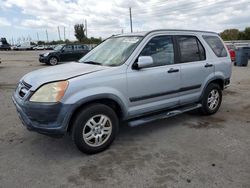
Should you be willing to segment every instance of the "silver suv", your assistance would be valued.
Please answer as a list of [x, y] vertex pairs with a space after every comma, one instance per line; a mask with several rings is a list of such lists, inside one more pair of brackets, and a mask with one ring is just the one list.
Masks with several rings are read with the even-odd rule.
[[13, 100], [23, 124], [30, 130], [49, 135], [62, 135], [68, 132], [72, 135], [75, 144], [84, 153], [96, 153], [104, 150], [114, 141], [121, 121], [125, 121], [131, 126], [135, 126], [153, 121], [158, 119], [162, 119], [195, 109], [199, 109], [203, 114], [210, 115], [218, 112], [222, 99], [222, 91], [230, 82], [232, 65], [229, 53], [218, 34], [211, 32], [184, 30], [157, 30], [148, 32], [118, 35], [110, 37], [91, 51], [79, 61], [34, 71], [24, 76], [20, 81], [13, 95]]

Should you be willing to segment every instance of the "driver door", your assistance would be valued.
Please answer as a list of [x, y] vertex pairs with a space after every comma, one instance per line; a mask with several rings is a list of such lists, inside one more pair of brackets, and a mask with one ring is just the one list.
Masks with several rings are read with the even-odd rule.
[[140, 115], [144, 113], [152, 112], [160, 109], [173, 107], [179, 105], [179, 96], [178, 92], [180, 88], [180, 66], [177, 64], [175, 64], [175, 50], [174, 46], [173, 37], [168, 35], [162, 35], [151, 38], [148, 42], [144, 47], [139, 56], [151, 56], [153, 60], [153, 64], [149, 67], [138, 69], [129, 68], [127, 72], [127, 76], [129, 101], [129, 116], [133, 116]]
[[60, 55], [60, 60], [63, 61], [70, 61], [72, 60], [74, 55], [73, 52], [74, 46], [72, 45], [66, 45], [63, 49]]

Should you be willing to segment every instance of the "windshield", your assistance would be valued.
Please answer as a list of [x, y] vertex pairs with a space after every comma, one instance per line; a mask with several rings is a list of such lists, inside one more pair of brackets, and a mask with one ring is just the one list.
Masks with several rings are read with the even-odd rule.
[[64, 45], [58, 45], [53, 49], [56, 51], [58, 51], [62, 49]]
[[113, 37], [108, 39], [99, 45], [91, 51], [85, 56], [78, 61], [81, 63], [87, 63], [99, 65], [112, 66], [117, 66], [123, 64], [127, 59], [136, 47], [142, 38], [141, 36], [125, 36], [123, 37]]

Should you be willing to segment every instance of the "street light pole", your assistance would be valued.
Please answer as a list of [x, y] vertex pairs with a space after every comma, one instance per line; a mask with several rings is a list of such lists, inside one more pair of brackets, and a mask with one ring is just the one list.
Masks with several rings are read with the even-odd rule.
[[130, 19], [130, 23], [131, 33], [133, 33], [133, 29], [132, 20], [132, 16], [131, 7], [129, 7]]

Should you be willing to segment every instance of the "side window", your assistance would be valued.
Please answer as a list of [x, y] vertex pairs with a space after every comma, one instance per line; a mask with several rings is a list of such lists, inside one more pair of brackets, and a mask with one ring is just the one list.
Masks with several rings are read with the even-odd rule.
[[73, 51], [74, 47], [73, 45], [66, 45], [64, 48], [65, 51]]
[[206, 35], [202, 37], [204, 38], [204, 39], [216, 55], [218, 57], [226, 57], [227, 55], [226, 49], [225, 48], [223, 44], [220, 39], [216, 36], [210, 36]]
[[75, 50], [79, 51], [84, 50], [84, 46], [82, 45], [75, 45]]
[[174, 64], [174, 52], [173, 41], [171, 36], [158, 36], [153, 38], [149, 41], [141, 52], [139, 56], [151, 56], [153, 59], [154, 64], [151, 67], [167, 65], [172, 64]]
[[199, 50], [200, 60], [206, 60], [206, 57], [205, 48], [204, 48], [199, 40], [197, 40], [197, 42]]
[[180, 59], [181, 63], [187, 62], [191, 62], [204, 60], [206, 59], [205, 54], [205, 50], [204, 48], [198, 39], [194, 36], [178, 36], [177, 39], [180, 51]]

